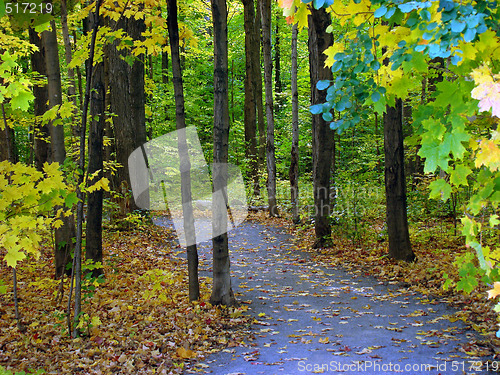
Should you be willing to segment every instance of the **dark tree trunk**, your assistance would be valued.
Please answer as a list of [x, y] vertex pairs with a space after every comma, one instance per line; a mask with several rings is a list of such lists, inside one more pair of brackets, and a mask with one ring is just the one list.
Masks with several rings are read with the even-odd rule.
[[383, 121], [384, 125], [385, 178], [386, 208], [386, 217], [389, 239], [389, 254], [392, 258], [408, 261], [413, 261], [415, 256], [411, 248], [407, 218], [406, 186], [404, 172], [404, 161], [403, 138], [402, 126], [403, 118], [403, 105], [401, 99], [396, 99], [395, 107], [387, 106]]
[[268, 202], [269, 216], [272, 217], [278, 216], [278, 210], [276, 198], [276, 164], [275, 155], [274, 132], [274, 111], [272, 85], [272, 69], [271, 46], [271, 0], [261, 0], [262, 34], [264, 65], [264, 76], [265, 86], [266, 108], [267, 129], [266, 148], [266, 157], [268, 177], [267, 182]]
[[252, 39], [254, 42], [251, 55], [253, 63], [254, 87], [255, 99], [257, 107], [257, 118], [259, 138], [258, 153], [259, 151], [259, 170], [263, 171], [265, 167], [266, 153], [266, 126], [264, 110], [263, 97], [262, 72], [261, 65], [261, 30], [262, 26], [261, 11], [261, 0], [256, 0], [257, 8], [255, 15], [255, 22], [253, 31], [254, 35]]
[[186, 128], [185, 117], [185, 110], [183, 85], [179, 46], [179, 36], [177, 10], [177, 0], [167, 0], [168, 14], [167, 23], [172, 56], [172, 67], [176, 109], [176, 129], [178, 130], [178, 142], [181, 177], [181, 191], [184, 222], [184, 231], [186, 235], [189, 284], [189, 300], [192, 301], [198, 300], [200, 295], [198, 275], [198, 259], [192, 201], [190, 166], [187, 141], [186, 142], [185, 133], [179, 131]]
[[256, 83], [252, 82], [257, 78], [254, 75], [255, 68], [253, 66], [255, 58], [252, 54], [255, 54], [254, 45], [259, 42], [254, 40], [255, 36], [254, 30], [255, 26], [255, 15], [254, 0], [243, 0], [244, 12], [245, 44], [245, 67], [246, 71], [245, 76], [245, 87], [244, 117], [246, 152], [246, 157], [249, 162], [250, 166], [248, 173], [248, 179], [253, 183], [253, 192], [254, 196], [259, 196], [260, 194], [257, 147], [257, 118], [256, 95], [254, 87]]
[[278, 105], [281, 105], [281, 97], [278, 95], [282, 93], [281, 70], [281, 55], [280, 46], [279, 23], [279, 13], [276, 16], [276, 27], [275, 42], [274, 49], [275, 55], [274, 53], [275, 67], [275, 87], [276, 101]]
[[[211, 0], [214, 38], [214, 118], [213, 143], [214, 147], [213, 158], [214, 168], [212, 178], [215, 193], [227, 187], [227, 171], [226, 164], [228, 160], [229, 122], [228, 97], [228, 54], [227, 31], [227, 15], [226, 0]], [[236, 304], [236, 300], [232, 291], [230, 273], [230, 259], [228, 246], [226, 202], [214, 197], [213, 206], [213, 227], [214, 233], [223, 233], [213, 238], [213, 284], [210, 302], [215, 305], [221, 304], [228, 306]]]
[[[318, 248], [330, 245], [331, 229], [329, 221], [330, 207], [329, 195], [330, 191], [330, 170], [332, 159], [333, 140], [332, 133], [328, 122], [324, 121], [321, 115], [312, 115], [313, 189], [315, 207], [315, 233], [316, 239], [313, 247]], [[332, 80], [331, 70], [324, 65], [326, 57], [323, 52], [333, 43], [332, 34], [326, 32], [327, 27], [331, 24], [330, 16], [323, 8], [318, 10], [312, 9], [309, 18], [309, 56], [311, 91], [311, 104], [326, 103], [326, 90], [318, 91], [315, 84], [320, 80]]]
[[168, 71], [169, 69], [169, 60], [168, 53], [165, 51], [163, 51], [161, 57], [162, 55], [162, 80], [163, 84], [167, 84], [169, 81]]
[[[118, 163], [123, 166], [117, 170], [114, 180], [114, 188], [124, 196], [119, 201], [121, 214], [124, 215], [140, 208], [131, 197], [131, 184], [128, 163], [128, 159], [132, 151], [144, 144], [146, 140], [145, 111], [144, 72], [144, 55], [137, 56], [131, 66], [120, 57], [126, 55], [130, 57], [131, 53], [128, 49], [117, 50], [117, 45], [121, 42], [117, 39], [109, 49], [110, 99], [111, 112], [115, 115], [113, 119], [116, 148], [116, 158]], [[141, 33], [145, 31], [144, 19], [122, 18], [118, 21], [117, 29], [123, 29], [134, 40], [141, 40]]]
[[[62, 92], [57, 40], [55, 22], [51, 21], [51, 30], [42, 32], [42, 39], [45, 50], [45, 55], [46, 69], [48, 80], [49, 108], [62, 104]], [[55, 230], [55, 276], [59, 277], [65, 272], [66, 265], [70, 259], [70, 255], [76, 233], [75, 224], [73, 215], [68, 217], [62, 216], [63, 225]], [[51, 139], [51, 150], [52, 160], [59, 163], [62, 167], [66, 157], [64, 138], [64, 129], [62, 125], [55, 126], [51, 124], [49, 128]], [[66, 271], [69, 275], [69, 270]]]
[[299, 167], [299, 129], [298, 106], [298, 88], [297, 77], [298, 73], [297, 62], [297, 46], [298, 28], [297, 24], [294, 24], [292, 30], [292, 37], [291, 58], [292, 62], [291, 73], [292, 114], [292, 137], [291, 162], [289, 172], [289, 176], [291, 192], [292, 218], [293, 223], [297, 224], [300, 223], [299, 206], [298, 200], [299, 196], [298, 186], [299, 172], [298, 165]]
[[4, 103], [1, 104], [2, 120], [2, 125], [0, 128], [0, 161], [8, 160], [12, 163], [16, 163], [18, 161], [17, 154], [15, 150], [15, 134], [14, 129], [9, 126], [7, 122]]
[[[36, 116], [34, 128], [34, 163], [37, 170], [41, 171], [43, 167], [43, 164], [51, 159], [50, 151], [50, 135], [48, 126], [43, 124], [40, 117], [48, 110], [47, 101], [48, 103], [48, 88], [46, 84], [42, 86], [33, 86], [33, 92], [35, 97], [34, 102], [34, 115]], [[38, 47], [39, 50], [31, 54], [31, 59], [32, 71], [40, 73], [42, 75], [46, 76], [45, 59], [45, 49], [41, 39], [38, 34], [34, 29], [30, 28], [29, 33], [30, 42]]]
[[[89, 130], [88, 149], [89, 147], [88, 165], [89, 185], [93, 185], [104, 177], [103, 168], [103, 153], [104, 155], [103, 142], [104, 130], [106, 125], [105, 106], [106, 89], [104, 74], [104, 62], [100, 62], [95, 64], [92, 71], [92, 75], [90, 107], [90, 116], [91, 120]], [[87, 210], [86, 241], [86, 259], [95, 262], [102, 262], [103, 257], [102, 250], [102, 223], [103, 199], [104, 191], [100, 189], [88, 193]], [[93, 30], [95, 26], [94, 13], [91, 13], [89, 17], [89, 31]], [[96, 277], [102, 274], [102, 268], [93, 269], [92, 275]], [[98, 172], [93, 179], [89, 177]], [[91, 76], [88, 69], [87, 77]], [[102, 18], [100, 21], [102, 25]]]

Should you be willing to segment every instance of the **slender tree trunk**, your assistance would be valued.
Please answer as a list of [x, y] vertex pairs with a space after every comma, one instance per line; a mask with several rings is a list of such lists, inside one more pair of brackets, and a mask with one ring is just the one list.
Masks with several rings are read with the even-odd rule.
[[2, 120], [2, 124], [0, 127], [0, 161], [8, 160], [12, 163], [17, 163], [17, 154], [15, 150], [15, 136], [14, 129], [8, 125], [6, 116], [4, 103], [1, 103]]
[[297, 77], [298, 73], [297, 60], [297, 46], [298, 28], [297, 24], [294, 24], [292, 30], [292, 35], [291, 58], [292, 63], [291, 72], [291, 83], [292, 105], [292, 137], [291, 162], [289, 172], [289, 176], [291, 192], [292, 219], [293, 223], [297, 224], [300, 223], [299, 206], [299, 188], [298, 184], [299, 174], [299, 148], [299, 129], [298, 106], [298, 90]]
[[[327, 247], [330, 243], [331, 230], [329, 221], [330, 207], [330, 170], [332, 159], [332, 132], [328, 122], [324, 121], [321, 115], [312, 115], [313, 180], [313, 190], [315, 206], [315, 232], [316, 238], [313, 248]], [[327, 27], [331, 24], [331, 17], [322, 7], [320, 10], [312, 9], [309, 19], [309, 56], [311, 91], [311, 104], [326, 103], [326, 91], [318, 91], [315, 84], [320, 80], [332, 80], [332, 71], [324, 65], [326, 57], [323, 52], [333, 43], [332, 34], [326, 32]]]
[[275, 155], [274, 132], [274, 111], [272, 85], [272, 69], [271, 46], [271, 0], [261, 0], [262, 33], [263, 41], [264, 72], [266, 107], [267, 130], [266, 147], [266, 155], [268, 178], [267, 185], [269, 212], [270, 217], [274, 217], [278, 216], [278, 209], [276, 199], [276, 164]]
[[[61, 0], [61, 25], [64, 43], [65, 51], [65, 60], [68, 65], [71, 62], [72, 58], [71, 44], [69, 36], [69, 32], [67, 20], [67, 0]], [[72, 99], [74, 106], [74, 119], [76, 120], [78, 113], [78, 105], [76, 91], [76, 84], [74, 70], [73, 68], [68, 68], [68, 80], [69, 78], [68, 94], [71, 101]], [[77, 125], [72, 126], [72, 130], [74, 137], [78, 139], [79, 134], [79, 130]], [[77, 121], [73, 121], [74, 125], [78, 123]]]
[[402, 126], [403, 116], [403, 105], [401, 99], [396, 99], [395, 107], [387, 106], [384, 116], [384, 142], [385, 164], [386, 217], [389, 239], [389, 254], [392, 258], [408, 261], [413, 261], [415, 256], [411, 248], [407, 218], [406, 186], [404, 172], [404, 161], [403, 138]]
[[[94, 65], [93, 69], [87, 68], [87, 78], [92, 74], [90, 108], [90, 116], [91, 120], [89, 130], [88, 149], [89, 147], [88, 166], [89, 186], [97, 182], [104, 177], [103, 166], [103, 157], [104, 149], [103, 144], [104, 130], [106, 125], [105, 106], [105, 100], [106, 94], [104, 72], [104, 62], [99, 62]], [[86, 235], [86, 259], [95, 262], [102, 262], [103, 257], [102, 248], [102, 227], [103, 199], [104, 191], [100, 189], [88, 193]], [[94, 29], [96, 23], [95, 14], [91, 13], [89, 17], [89, 31]], [[102, 268], [93, 269], [92, 273], [95, 278], [103, 273]], [[98, 172], [93, 179], [89, 178], [97, 172]]]
[[[46, 83], [42, 86], [33, 86], [33, 93], [35, 97], [34, 102], [34, 113], [35, 117], [34, 132], [34, 163], [37, 170], [41, 171], [43, 167], [43, 164], [51, 159], [50, 151], [50, 133], [47, 125], [42, 123], [41, 116], [46, 112], [48, 108], [47, 104], [48, 100], [48, 89]], [[42, 75], [46, 76], [45, 57], [45, 49], [43, 45], [42, 40], [34, 29], [30, 28], [29, 33], [30, 42], [38, 47], [39, 50], [31, 54], [31, 59], [32, 71], [37, 72]]]
[[280, 45], [279, 22], [280, 17], [278, 12], [276, 15], [276, 27], [274, 51], [275, 75], [275, 104], [278, 110], [283, 103], [283, 99], [281, 95], [283, 90], [282, 91], [281, 70], [281, 56]]
[[245, 83], [244, 121], [245, 129], [246, 157], [249, 162], [249, 167], [248, 178], [253, 184], [253, 193], [255, 197], [260, 195], [258, 163], [257, 146], [257, 119], [256, 96], [254, 88], [255, 85], [253, 81], [257, 78], [254, 75], [254, 56], [252, 56], [255, 52], [252, 48], [257, 41], [254, 40], [255, 36], [253, 30], [255, 26], [255, 15], [254, 0], [243, 0], [244, 12], [245, 44], [245, 67], [246, 71], [245, 76]]
[[168, 14], [167, 23], [172, 56], [172, 67], [176, 109], [176, 128], [178, 132], [178, 143], [181, 177], [181, 191], [184, 222], [184, 231], [186, 236], [188, 265], [189, 287], [189, 300], [192, 301], [198, 300], [200, 296], [198, 274], [198, 258], [193, 211], [191, 186], [190, 163], [187, 143], [184, 129], [186, 128], [185, 117], [185, 110], [183, 86], [179, 46], [179, 36], [177, 12], [177, 0], [167, 0]]
[[163, 84], [167, 84], [169, 81], [168, 75], [169, 65], [169, 60], [168, 53], [164, 51], [161, 56], [162, 56], [162, 80]]
[[[42, 39], [45, 50], [45, 55], [46, 69], [48, 80], [49, 107], [51, 108], [62, 104], [62, 92], [57, 40], [55, 22], [51, 21], [51, 30], [44, 31], [42, 34]], [[55, 229], [55, 274], [56, 278], [60, 277], [65, 271], [66, 264], [69, 260], [75, 234], [75, 224], [73, 215], [68, 217], [62, 216], [63, 225], [59, 228]], [[51, 124], [49, 128], [51, 139], [51, 150], [52, 160], [59, 163], [62, 167], [66, 158], [65, 144], [64, 139], [64, 129], [62, 125], [55, 126]]]
[[[214, 148], [213, 159], [214, 167], [212, 176], [213, 180], [214, 192], [223, 192], [227, 185], [227, 171], [229, 131], [228, 88], [228, 54], [227, 31], [227, 13], [226, 0], [211, 0], [214, 37], [214, 119], [213, 142]], [[232, 291], [230, 273], [230, 262], [227, 231], [227, 204], [219, 195], [215, 195], [213, 202], [213, 227], [214, 233], [223, 233], [213, 238], [213, 284], [210, 302], [215, 305], [221, 304], [228, 306], [236, 304], [236, 300]]]
[[[79, 330], [78, 325], [79, 325], [81, 310], [81, 255], [83, 227], [84, 216], [83, 218], [84, 195], [80, 187], [83, 182], [83, 173], [78, 178], [77, 190], [76, 191], [78, 200], [77, 209], [77, 218], [76, 241], [74, 250], [73, 269], [73, 274], [75, 285], [75, 294], [74, 315], [72, 337], [74, 338], [78, 336]], [[95, 13], [90, 17], [93, 28], [90, 46], [89, 56], [87, 64], [87, 71], [88, 75], [86, 85], [82, 114], [82, 123], [80, 135], [80, 146], [78, 164], [78, 168], [83, 171], [85, 166], [85, 141], [87, 117], [90, 99], [93, 76], [93, 64], [95, 47], [100, 18], [99, 11], [102, 0], [97, 0], [96, 3]], [[68, 303], [68, 311], [70, 307], [71, 293]], [[73, 277], [71, 285], [73, 285]]]
[[[111, 111], [114, 115], [113, 119], [117, 162], [123, 167], [118, 169], [114, 179], [114, 188], [121, 193], [123, 197], [119, 201], [121, 216], [140, 208], [132, 198], [128, 161], [129, 155], [137, 148], [146, 143], [145, 108], [144, 75], [144, 55], [138, 55], [131, 66], [121, 57], [132, 53], [127, 49], [118, 50], [117, 47], [120, 41], [116, 40], [110, 48], [109, 60], [110, 76], [110, 101]], [[145, 28], [144, 20], [132, 18], [121, 18], [118, 22], [117, 29], [124, 29], [133, 40], [139, 40]], [[143, 201], [148, 201], [146, 196]]]
[[253, 68], [255, 101], [257, 106], [257, 118], [259, 138], [259, 144], [258, 148], [259, 154], [259, 169], [262, 173], [265, 167], [266, 153], [266, 126], [264, 109], [263, 98], [262, 72], [261, 65], [261, 28], [262, 24], [261, 13], [261, 0], [256, 0], [257, 4], [257, 9], [255, 12], [255, 19], [253, 33], [254, 34], [252, 39], [254, 42], [251, 55], [253, 63], [252, 64]]

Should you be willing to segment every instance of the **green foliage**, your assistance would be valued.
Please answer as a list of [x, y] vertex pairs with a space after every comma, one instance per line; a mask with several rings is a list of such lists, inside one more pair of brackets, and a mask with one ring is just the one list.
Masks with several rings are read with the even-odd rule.
[[39, 374], [43, 374], [47, 373], [45, 371], [41, 369], [37, 370], [28, 370], [28, 372], [23, 371], [17, 372], [13, 372], [9, 370], [7, 370], [2, 366], [0, 366], [0, 375], [20, 375]]

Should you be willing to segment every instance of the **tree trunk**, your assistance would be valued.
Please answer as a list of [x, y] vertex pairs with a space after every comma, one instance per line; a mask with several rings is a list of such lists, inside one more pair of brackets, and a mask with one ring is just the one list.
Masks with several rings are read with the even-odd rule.
[[[229, 136], [228, 84], [228, 54], [227, 31], [227, 15], [226, 0], [211, 0], [214, 37], [214, 118], [213, 143], [214, 147], [213, 158], [214, 167], [212, 176], [214, 192], [223, 191], [227, 185], [228, 140]], [[232, 291], [230, 273], [230, 262], [227, 231], [227, 202], [225, 202], [216, 195], [213, 201], [213, 227], [214, 233], [223, 233], [213, 238], [213, 284], [210, 302], [215, 305], [221, 304], [228, 306], [236, 304], [236, 300]]]
[[[313, 248], [320, 248], [330, 245], [331, 230], [329, 221], [330, 207], [329, 195], [330, 191], [330, 170], [332, 159], [333, 138], [329, 123], [323, 119], [321, 115], [312, 115], [313, 189], [315, 207], [315, 234], [316, 238]], [[316, 88], [316, 83], [320, 80], [332, 80], [331, 70], [324, 65], [326, 57], [323, 52], [333, 43], [332, 34], [326, 32], [327, 27], [331, 24], [331, 17], [322, 7], [318, 10], [312, 9], [309, 18], [309, 56], [311, 91], [311, 104], [326, 103], [326, 90], [320, 91]]]
[[[113, 188], [121, 193], [122, 197], [119, 201], [121, 215], [125, 215], [139, 208], [136, 203], [131, 197], [131, 184], [128, 163], [129, 155], [137, 148], [146, 143], [145, 108], [144, 75], [144, 55], [136, 56], [131, 66], [125, 61], [120, 56], [131, 56], [131, 51], [127, 49], [118, 50], [117, 46], [121, 42], [117, 39], [110, 48], [109, 58], [110, 88], [110, 101], [111, 111], [114, 115], [113, 119], [117, 161], [122, 167], [117, 170], [113, 183]], [[145, 28], [144, 20], [132, 18], [121, 18], [118, 22], [117, 29], [123, 29], [134, 40], [139, 40]]]
[[169, 64], [169, 60], [168, 53], [165, 51], [163, 51], [161, 57], [162, 55], [162, 80], [163, 84], [167, 84], [169, 81], [168, 74]]
[[275, 155], [274, 132], [274, 111], [272, 85], [272, 68], [271, 45], [271, 0], [261, 0], [262, 33], [264, 65], [264, 76], [265, 86], [266, 108], [267, 129], [266, 148], [266, 156], [268, 177], [267, 184], [269, 216], [274, 217], [278, 216], [278, 209], [276, 199], [276, 164]]
[[[42, 34], [42, 39], [45, 50], [45, 55], [46, 69], [48, 80], [49, 107], [51, 108], [62, 104], [62, 92], [57, 40], [55, 22], [51, 20], [51, 30], [44, 31]], [[76, 233], [74, 218], [72, 214], [70, 217], [62, 216], [63, 225], [59, 228], [55, 230], [55, 276], [60, 277], [65, 271], [66, 264], [70, 259], [70, 255]], [[51, 124], [49, 129], [51, 140], [51, 150], [52, 160], [63, 166], [66, 156], [64, 137], [64, 129], [62, 125], [55, 126]]]
[[245, 44], [245, 70], [246, 68], [245, 78], [244, 125], [245, 129], [246, 157], [249, 162], [249, 167], [248, 178], [253, 184], [253, 192], [254, 196], [259, 196], [260, 194], [257, 147], [257, 119], [256, 94], [254, 89], [255, 83], [253, 82], [256, 78], [254, 74], [255, 69], [253, 65], [255, 59], [253, 55], [255, 53], [254, 46], [258, 41], [254, 40], [255, 36], [254, 30], [255, 26], [255, 15], [254, 0], [243, 0], [244, 12]]
[[[103, 166], [103, 142], [104, 130], [106, 125], [105, 106], [106, 88], [104, 74], [104, 62], [97, 62], [91, 71], [87, 66], [87, 78], [92, 73], [90, 108], [90, 122], [88, 143], [89, 147], [88, 166], [89, 186], [94, 184], [104, 177]], [[86, 259], [95, 262], [102, 262], [103, 257], [102, 250], [102, 226], [103, 198], [104, 192], [101, 188], [88, 193], [87, 200], [86, 251]], [[89, 17], [89, 31], [93, 30], [95, 26], [95, 14], [91, 13]], [[102, 274], [102, 268], [93, 269], [92, 275], [96, 277]], [[89, 177], [98, 172], [93, 179]], [[100, 21], [102, 24], [102, 17]]]
[[261, 0], [257, 0], [257, 9], [255, 12], [255, 19], [253, 32], [254, 34], [252, 39], [254, 43], [251, 56], [252, 57], [253, 75], [255, 77], [253, 81], [254, 85], [255, 100], [257, 107], [257, 118], [259, 138], [258, 150], [259, 152], [259, 170], [263, 171], [265, 167], [266, 153], [266, 125], [264, 112], [263, 97], [262, 75], [261, 62], [261, 28], [262, 24], [261, 19]]
[[281, 75], [281, 56], [280, 45], [279, 22], [280, 17], [278, 12], [276, 15], [276, 27], [274, 51], [275, 75], [275, 103], [277, 111], [283, 104], [282, 88]]
[[412, 250], [409, 235], [407, 217], [406, 186], [404, 172], [404, 158], [402, 126], [403, 116], [403, 105], [401, 99], [396, 99], [395, 107], [387, 106], [383, 121], [384, 125], [385, 178], [386, 208], [386, 217], [389, 239], [389, 254], [392, 258], [408, 261], [413, 261], [415, 256]]
[[192, 201], [191, 183], [190, 168], [191, 169], [185, 132], [179, 131], [186, 128], [185, 117], [185, 110], [183, 86], [179, 46], [179, 36], [177, 10], [177, 0], [167, 0], [168, 14], [167, 22], [172, 58], [172, 66], [174, 90], [176, 109], [176, 128], [178, 132], [178, 146], [180, 163], [181, 179], [181, 188], [182, 204], [184, 220], [184, 230], [186, 237], [188, 267], [189, 285], [189, 300], [192, 301], [198, 300], [200, 296], [198, 274], [198, 259]]
[[294, 24], [292, 30], [291, 63], [292, 61], [291, 74], [292, 113], [292, 137], [291, 160], [289, 175], [291, 194], [292, 217], [292, 221], [296, 224], [300, 223], [299, 206], [298, 198], [299, 198], [298, 182], [299, 176], [299, 148], [299, 129], [298, 106], [298, 88], [297, 77], [298, 73], [297, 62], [297, 46], [298, 28], [297, 24]]
[[[50, 151], [50, 145], [49, 141], [50, 135], [48, 126], [43, 124], [40, 117], [48, 110], [47, 101], [48, 103], [48, 89], [46, 84], [42, 86], [33, 86], [34, 102], [34, 113], [35, 117], [34, 132], [34, 163], [37, 170], [41, 171], [43, 167], [43, 164], [51, 159]], [[29, 31], [29, 38], [31, 43], [37, 46], [39, 50], [31, 54], [31, 59], [32, 71], [40, 73], [42, 75], [46, 76], [45, 57], [45, 49], [43, 45], [42, 40], [34, 29], [30, 28]]]
[[2, 126], [0, 126], [0, 161], [8, 160], [12, 163], [17, 163], [17, 154], [15, 150], [15, 134], [14, 129], [9, 126], [7, 122], [5, 111], [4, 103], [1, 104], [2, 118]]
[[[75, 138], [78, 139], [79, 135], [79, 128], [78, 123], [76, 119], [78, 115], [78, 105], [76, 91], [76, 84], [74, 70], [73, 68], [68, 68], [68, 77], [69, 81], [68, 92], [69, 99], [73, 101], [74, 109], [74, 119], [73, 124], [76, 124], [72, 127], [72, 131]], [[72, 59], [71, 42], [70, 42], [68, 26], [67, 21], [67, 0], [61, 0], [61, 25], [64, 43], [65, 51], [65, 58], [66, 64], [70, 63]]]

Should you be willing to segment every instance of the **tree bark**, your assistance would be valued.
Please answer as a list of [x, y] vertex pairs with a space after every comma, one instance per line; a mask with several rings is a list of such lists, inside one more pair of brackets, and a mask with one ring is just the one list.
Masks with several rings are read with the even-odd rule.
[[4, 103], [1, 104], [2, 120], [2, 126], [0, 126], [0, 161], [8, 160], [12, 163], [16, 163], [18, 158], [15, 149], [15, 133], [13, 128], [9, 126], [7, 122]]
[[264, 65], [264, 76], [265, 86], [266, 108], [267, 129], [266, 146], [266, 157], [268, 177], [267, 182], [268, 202], [269, 216], [274, 217], [278, 216], [278, 209], [276, 199], [276, 164], [275, 155], [274, 132], [274, 111], [272, 85], [272, 68], [271, 45], [271, 0], [261, 0], [262, 34]]
[[[51, 30], [44, 31], [42, 34], [42, 39], [45, 50], [45, 59], [48, 82], [49, 108], [62, 104], [62, 92], [57, 40], [55, 22], [51, 20]], [[59, 228], [55, 229], [55, 276], [60, 277], [65, 271], [69, 275], [69, 270], [65, 270], [67, 262], [70, 260], [71, 251], [76, 233], [75, 224], [73, 215], [68, 217], [62, 216], [63, 225]], [[51, 140], [51, 150], [52, 160], [63, 166], [66, 156], [64, 137], [64, 129], [62, 125], [55, 126], [50, 124], [49, 129]]]
[[192, 301], [198, 300], [200, 295], [198, 275], [198, 259], [192, 201], [191, 180], [190, 170], [191, 166], [188, 151], [188, 147], [185, 134], [182, 130], [186, 128], [185, 117], [185, 108], [179, 44], [179, 36], [177, 10], [177, 0], [167, 0], [168, 13], [167, 22], [172, 58], [172, 66], [174, 90], [176, 109], [176, 128], [178, 132], [178, 143], [181, 177], [181, 191], [184, 222], [184, 231], [186, 236], [189, 284], [189, 300]]
[[[330, 170], [332, 158], [333, 139], [329, 123], [324, 120], [321, 115], [312, 115], [313, 189], [315, 207], [315, 234], [316, 238], [313, 248], [320, 248], [330, 245], [331, 229], [329, 221], [330, 207]], [[320, 80], [332, 80], [332, 71], [324, 65], [326, 57], [323, 52], [334, 43], [332, 34], [326, 32], [327, 27], [331, 24], [331, 17], [322, 7], [320, 10], [312, 9], [309, 18], [309, 56], [311, 91], [311, 104], [326, 103], [326, 90], [320, 91], [316, 88], [316, 83]]]
[[[78, 123], [76, 119], [78, 115], [78, 105], [76, 91], [76, 84], [74, 70], [73, 68], [68, 68], [68, 76], [69, 82], [68, 91], [68, 95], [74, 106], [74, 119], [73, 124], [76, 124], [72, 127], [72, 131], [75, 138], [78, 139], [79, 135], [79, 128]], [[70, 42], [68, 25], [67, 20], [67, 0], [61, 0], [61, 25], [64, 43], [65, 53], [65, 58], [66, 64], [70, 63], [72, 59], [71, 42]]]
[[[131, 186], [128, 163], [128, 159], [132, 151], [144, 144], [146, 140], [145, 110], [144, 73], [144, 55], [140, 55], [133, 59], [132, 66], [123, 60], [121, 56], [131, 57], [131, 51], [127, 49], [118, 50], [117, 46], [121, 42], [117, 39], [110, 48], [109, 59], [110, 86], [110, 100], [111, 112], [116, 116], [113, 116], [114, 131], [116, 146], [116, 160], [122, 167], [117, 170], [113, 183], [114, 189], [123, 195], [119, 202], [121, 215], [125, 215], [139, 209], [131, 195]], [[134, 40], [141, 40], [141, 35], [145, 30], [144, 20], [132, 18], [121, 18], [118, 22], [117, 29], [123, 29]]]
[[385, 178], [386, 208], [386, 217], [389, 239], [389, 256], [393, 258], [407, 261], [411, 261], [415, 260], [415, 256], [412, 250], [409, 235], [407, 217], [406, 186], [404, 171], [404, 161], [403, 138], [402, 126], [403, 118], [403, 105], [401, 99], [396, 99], [395, 107], [387, 106], [383, 121], [384, 125]]
[[275, 93], [276, 97], [275, 100], [278, 107], [282, 105], [282, 99], [280, 95], [282, 93], [281, 68], [281, 54], [280, 45], [279, 22], [279, 18], [280, 18], [279, 14], [276, 14], [276, 27], [274, 51], [275, 52], [274, 56], [275, 70]]
[[255, 40], [255, 35], [254, 31], [255, 25], [255, 15], [254, 0], [243, 0], [244, 12], [245, 46], [245, 78], [244, 125], [245, 129], [246, 157], [249, 163], [248, 179], [253, 183], [253, 193], [255, 197], [260, 195], [258, 155], [257, 154], [257, 114], [255, 84], [253, 81], [257, 78], [254, 74], [255, 70], [254, 63], [255, 58], [253, 55], [255, 54], [254, 45], [259, 42]]
[[[34, 163], [37, 170], [41, 171], [43, 167], [43, 164], [51, 159], [51, 153], [49, 138], [50, 140], [50, 133], [47, 125], [42, 124], [41, 117], [48, 109], [47, 103], [49, 99], [48, 94], [48, 89], [46, 83], [42, 86], [33, 86], [34, 102], [34, 113], [35, 117], [34, 132]], [[30, 28], [29, 31], [29, 38], [31, 43], [37, 46], [39, 50], [31, 54], [31, 61], [32, 71], [37, 72], [46, 77], [45, 56], [45, 49], [43, 45], [42, 40], [38, 34], [34, 29]]]
[[294, 24], [292, 30], [291, 62], [291, 83], [292, 105], [292, 138], [291, 161], [289, 173], [292, 213], [292, 220], [294, 224], [300, 223], [299, 206], [298, 198], [299, 198], [298, 182], [299, 176], [299, 148], [299, 129], [298, 106], [298, 88], [297, 77], [298, 73], [297, 60], [297, 46], [298, 28], [297, 24]]
[[[227, 185], [228, 140], [229, 136], [228, 84], [228, 54], [227, 31], [227, 15], [226, 0], [211, 0], [214, 38], [214, 101], [213, 160], [214, 166], [212, 175], [214, 192], [223, 191]], [[224, 233], [213, 238], [213, 284], [210, 302], [215, 305], [221, 304], [228, 306], [236, 304], [236, 300], [232, 291], [230, 273], [230, 262], [227, 231], [227, 216], [226, 211], [227, 203], [215, 195], [213, 202], [213, 227], [214, 233]]]
[[[90, 108], [90, 121], [88, 144], [89, 152], [87, 169], [89, 178], [88, 183], [89, 186], [93, 185], [104, 177], [103, 166], [103, 159], [104, 149], [103, 144], [104, 130], [106, 125], [105, 106], [106, 88], [104, 74], [104, 62], [97, 62], [92, 69], [87, 68], [87, 78], [92, 73]], [[103, 199], [104, 191], [101, 189], [87, 193], [87, 200], [86, 250], [85, 257], [95, 263], [103, 261], [102, 244], [102, 225]], [[94, 13], [89, 14], [89, 32], [94, 29], [96, 22]], [[92, 273], [95, 278], [103, 273], [102, 268], [95, 268]], [[89, 179], [95, 172], [98, 172], [93, 179]]]
[[257, 107], [257, 118], [259, 138], [258, 148], [259, 156], [259, 170], [263, 171], [265, 167], [266, 153], [266, 126], [264, 110], [263, 97], [262, 72], [261, 65], [261, 28], [262, 24], [261, 13], [261, 0], [256, 0], [257, 4], [257, 9], [255, 13], [255, 19], [253, 33], [254, 34], [252, 39], [254, 42], [251, 55], [252, 59], [253, 72], [254, 80], [253, 79], [254, 87], [255, 99]]

